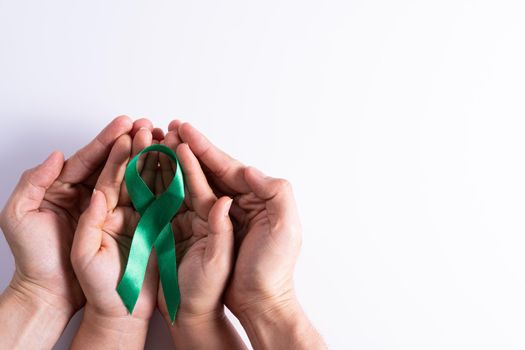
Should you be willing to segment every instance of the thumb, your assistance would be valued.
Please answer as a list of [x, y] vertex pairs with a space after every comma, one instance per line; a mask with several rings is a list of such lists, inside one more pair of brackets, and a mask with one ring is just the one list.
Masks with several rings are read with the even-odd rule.
[[6, 207], [10, 209], [15, 218], [20, 218], [26, 213], [38, 209], [43, 201], [46, 191], [58, 177], [64, 165], [64, 157], [61, 152], [55, 151], [49, 155], [45, 161], [36, 167], [25, 171], [22, 175], [10, 198]]
[[284, 229], [299, 236], [301, 231], [299, 216], [291, 184], [286, 179], [274, 178], [265, 175], [260, 171], [253, 167], [247, 167], [244, 174], [246, 183], [257, 197], [265, 202], [267, 212], [272, 230], [278, 231]]
[[205, 256], [205, 260], [219, 263], [219, 266], [223, 266], [231, 264], [231, 260], [233, 251], [233, 226], [229, 216], [229, 210], [233, 201], [230, 197], [224, 196], [216, 201], [210, 210], [208, 217], [208, 221], [210, 232], [206, 247]]
[[83, 269], [89, 263], [99, 250], [102, 242], [102, 228], [105, 222], [107, 211], [107, 205], [105, 196], [103, 192], [99, 190], [94, 190], [90, 203], [88, 207], [80, 217], [74, 237], [71, 253], [71, 258], [72, 264], [76, 271]]

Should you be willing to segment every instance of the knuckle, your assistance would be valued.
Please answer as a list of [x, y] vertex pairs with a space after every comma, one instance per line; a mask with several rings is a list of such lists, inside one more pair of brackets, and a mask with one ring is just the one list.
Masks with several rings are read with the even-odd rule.
[[32, 173], [32, 169], [28, 169], [23, 172], [20, 177], [21, 182], [28, 182], [30, 180]]

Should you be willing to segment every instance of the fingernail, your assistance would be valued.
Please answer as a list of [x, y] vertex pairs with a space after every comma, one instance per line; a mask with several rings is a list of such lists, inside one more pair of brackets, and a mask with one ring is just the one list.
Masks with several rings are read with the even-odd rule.
[[229, 211], [232, 205], [233, 201], [233, 200], [231, 197], [225, 205], [224, 210], [224, 216], [228, 217], [229, 215]]

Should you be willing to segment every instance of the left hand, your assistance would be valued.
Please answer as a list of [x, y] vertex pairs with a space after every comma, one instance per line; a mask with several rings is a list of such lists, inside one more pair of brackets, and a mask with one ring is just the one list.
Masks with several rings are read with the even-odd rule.
[[85, 299], [70, 262], [71, 245], [79, 217], [87, 205], [99, 172], [99, 168], [107, 158], [113, 144], [118, 137], [131, 131], [134, 123], [127, 117], [123, 116], [115, 119], [92, 141], [66, 161], [60, 152], [54, 152], [40, 165], [24, 173], [2, 212], [0, 216], [0, 225], [15, 258], [16, 271], [9, 287], [13, 291], [26, 298], [31, 298], [47, 305], [52, 305], [55, 310], [71, 315], [83, 306]]

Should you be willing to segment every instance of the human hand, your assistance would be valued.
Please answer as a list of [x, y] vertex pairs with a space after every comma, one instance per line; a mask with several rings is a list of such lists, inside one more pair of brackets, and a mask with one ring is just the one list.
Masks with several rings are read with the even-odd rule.
[[0, 215], [0, 225], [14, 256], [16, 271], [9, 287], [18, 294], [39, 300], [70, 316], [84, 304], [84, 296], [73, 271], [69, 258], [71, 245], [79, 216], [87, 204], [98, 174], [98, 168], [105, 160], [115, 140], [120, 136], [132, 130], [132, 121], [127, 117], [119, 117], [112, 121], [96, 138], [65, 162], [61, 153], [55, 151], [40, 165], [24, 173]]
[[247, 310], [262, 310], [294, 299], [293, 273], [295, 264], [301, 245], [301, 227], [291, 186], [286, 180], [267, 177], [253, 167], [247, 167], [214, 146], [204, 136], [188, 123], [183, 124], [178, 121], [173, 121], [168, 128], [173, 132], [177, 132], [183, 142], [186, 142], [205, 168], [208, 181], [213, 185], [213, 190], [220, 195], [228, 195], [234, 198], [231, 213], [233, 219], [238, 250], [233, 276], [226, 292], [226, 304], [234, 313], [239, 314]]
[[[172, 228], [176, 243], [179, 287], [181, 295], [181, 301], [174, 326], [170, 328], [176, 348], [205, 348], [244, 349], [245, 346], [230, 323], [225, 316], [222, 295], [232, 268], [233, 260], [233, 229], [229, 214], [232, 199], [226, 196], [217, 198], [208, 184], [199, 163], [187, 144], [180, 144], [177, 133], [167, 133], [163, 143], [175, 150], [183, 172], [186, 189], [185, 201], [181, 209], [172, 222]], [[162, 193], [174, 177], [175, 165], [165, 155], [159, 154]], [[167, 311], [163, 293], [160, 286], [158, 304], [166, 322], [170, 319]]]
[[[152, 143], [152, 135], [150, 129], [144, 128], [138, 131], [132, 141], [129, 135], [120, 136], [115, 143], [97, 182], [89, 206], [80, 218], [74, 239], [71, 254], [72, 264], [87, 299], [83, 321], [73, 343], [74, 348], [85, 346], [96, 347], [105, 347], [117, 340], [120, 345], [124, 343], [134, 347], [141, 347], [144, 343], [148, 325], [156, 304], [158, 277], [156, 258], [153, 254], [149, 261], [143, 286], [132, 315], [129, 315], [116, 289], [124, 267], [136, 226], [140, 218], [132, 206], [124, 184], [124, 176], [126, 167], [130, 158]], [[150, 187], [155, 181], [157, 163], [149, 161], [147, 157], [138, 166], [144, 180]], [[127, 337], [121, 337], [124, 332]]]
[[254, 348], [291, 349], [326, 349], [324, 342], [307, 318], [295, 295], [293, 279], [294, 268], [301, 246], [301, 226], [291, 186], [287, 180], [268, 177], [253, 167], [247, 167], [214, 146], [200, 133], [188, 123], [183, 124], [174, 120], [169, 127], [170, 132], [177, 133], [182, 141], [187, 143], [205, 169], [207, 179], [217, 196], [226, 195], [235, 198], [230, 211], [233, 221], [237, 252], [233, 274], [225, 294], [225, 303], [239, 319], [246, 330]]

